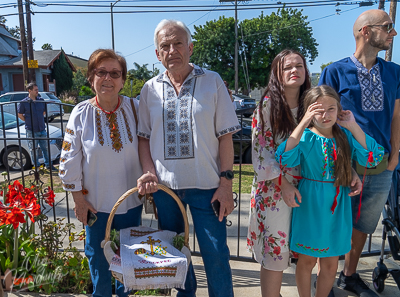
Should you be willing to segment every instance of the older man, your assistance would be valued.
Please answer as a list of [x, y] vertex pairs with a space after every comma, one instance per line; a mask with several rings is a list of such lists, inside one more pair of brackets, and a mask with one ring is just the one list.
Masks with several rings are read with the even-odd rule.
[[[379, 10], [368, 10], [360, 15], [354, 24], [353, 31], [356, 43], [356, 51], [352, 56], [341, 60], [330, 65], [323, 71], [319, 84], [326, 84], [331, 86], [341, 95], [341, 103], [344, 109], [351, 110], [362, 129], [384, 147], [387, 154], [386, 161], [378, 168], [367, 173], [363, 186], [362, 201], [360, 201], [360, 196], [354, 196], [352, 201], [353, 217], [352, 248], [346, 256], [344, 269], [341, 273], [338, 282], [338, 287], [352, 292], [362, 297], [371, 296], [377, 296], [361, 279], [355, 271], [368, 234], [372, 234], [375, 230], [382, 210], [389, 193], [393, 172], [397, 165], [399, 156], [400, 136], [400, 66], [377, 57], [379, 51], [389, 49], [390, 45], [397, 34], [392, 21], [385, 11]], [[365, 169], [361, 168], [357, 171], [362, 175]]]
[[[157, 57], [166, 68], [165, 72], [147, 82], [141, 91], [139, 110], [139, 155], [145, 174], [137, 181], [140, 194], [155, 192], [157, 182], [170, 187], [190, 209], [208, 281], [209, 296], [233, 296], [232, 279], [229, 263], [229, 251], [226, 241], [226, 221], [224, 217], [231, 213], [234, 207], [232, 192], [233, 166], [233, 154], [232, 133], [240, 129], [230, 98], [223, 81], [217, 73], [203, 69], [189, 62], [193, 47], [190, 31], [182, 22], [170, 20], [162, 20], [157, 27], [154, 36]], [[176, 203], [164, 192], [159, 191], [153, 194], [157, 206], [160, 226], [163, 229], [182, 232], [184, 227], [182, 217]], [[193, 266], [190, 265], [184, 290], [178, 290], [178, 296], [195, 296], [197, 286]], [[219, 202], [220, 206], [218, 217], [214, 214], [211, 203], [215, 201]]]

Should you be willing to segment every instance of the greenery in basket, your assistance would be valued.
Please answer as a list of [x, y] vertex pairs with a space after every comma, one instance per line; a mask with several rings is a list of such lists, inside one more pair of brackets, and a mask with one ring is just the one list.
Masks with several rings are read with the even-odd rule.
[[185, 243], [185, 240], [183, 235], [178, 235], [180, 234], [176, 235], [173, 239], [173, 246], [179, 250], [180, 251], [181, 251]]

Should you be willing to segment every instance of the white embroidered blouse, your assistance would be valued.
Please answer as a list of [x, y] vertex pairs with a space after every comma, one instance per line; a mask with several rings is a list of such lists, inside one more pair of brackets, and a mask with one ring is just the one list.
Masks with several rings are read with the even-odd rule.
[[[85, 188], [89, 192], [85, 197], [94, 207], [97, 211], [109, 213], [120, 196], [128, 190], [136, 186], [137, 179], [143, 174], [138, 155], [138, 140], [136, 134], [136, 124], [129, 98], [121, 96], [121, 104], [115, 112], [116, 117], [108, 118], [106, 114], [87, 100], [78, 104], [71, 113], [65, 132], [60, 160], [59, 175], [63, 183], [64, 190], [71, 191], [80, 191]], [[124, 214], [130, 209], [142, 204], [135, 193], [124, 201], [118, 208], [116, 214]], [[136, 110], [138, 109], [138, 101], [133, 98]], [[111, 128], [115, 131], [111, 138]]]
[[230, 98], [226, 88], [221, 78], [217, 73], [203, 69], [193, 64], [194, 68], [184, 82], [178, 95], [165, 72], [147, 82], [141, 91], [139, 107], [139, 121], [138, 136], [149, 139], [151, 155], [157, 172], [159, 182], [173, 189], [188, 189], [192, 188], [205, 189], [217, 188], [219, 184], [220, 163], [219, 158], [219, 143], [218, 138], [226, 134], [240, 130], [240, 126]]

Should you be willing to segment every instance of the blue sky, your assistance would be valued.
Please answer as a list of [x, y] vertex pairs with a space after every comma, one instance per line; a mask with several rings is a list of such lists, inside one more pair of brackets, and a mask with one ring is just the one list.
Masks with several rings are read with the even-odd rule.
[[[42, 3], [67, 3], [73, 0], [39, 0], [34, 2], [44, 7], [33, 6], [33, 12], [70, 11], [102, 11], [108, 13], [100, 14], [61, 14], [37, 13], [32, 16], [32, 22], [33, 36], [37, 38], [34, 46], [35, 50], [40, 50], [44, 43], [51, 43], [54, 49], [63, 48], [65, 52], [87, 59], [96, 48], [111, 48], [111, 36], [110, 1], [98, 2], [95, 3], [109, 6], [102, 8], [82, 8], [45, 5]], [[114, 13], [114, 23], [115, 49], [127, 58], [128, 69], [133, 68], [133, 61], [142, 64], [147, 64], [150, 71], [153, 66], [163, 71], [163, 66], [159, 64], [154, 51], [153, 38], [153, 32], [159, 21], [165, 18], [179, 19], [188, 25], [189, 29], [193, 32], [193, 25], [204, 25], [206, 21], [218, 19], [221, 14], [227, 17], [234, 16], [234, 11], [215, 11], [209, 8], [212, 11], [192, 12]], [[352, 27], [357, 16], [367, 9], [378, 8], [378, 4], [360, 8], [358, 4], [348, 5], [343, 4], [339, 6], [326, 6], [304, 7], [303, 14], [307, 16], [318, 44], [318, 57], [313, 63], [308, 65], [311, 72], [319, 72], [321, 64], [341, 59], [354, 53], [355, 45], [352, 33]], [[120, 0], [114, 8], [114, 12], [133, 9], [118, 7], [125, 5], [205, 5], [217, 7], [233, 3], [220, 4], [218, 0], [188, 1], [183, 0], [167, 1], [160, 1]], [[260, 16], [261, 9], [238, 11], [238, 21]], [[17, 13], [18, 9], [13, 7], [3, 8], [3, 4], [18, 2], [14, 0], [3, 0], [0, 6], [0, 15]], [[400, 64], [399, 36], [394, 39], [393, 61]], [[6, 25], [12, 27], [19, 24], [18, 16], [5, 16], [7, 20]], [[273, 4], [278, 0], [254, 0], [246, 3], [253, 4]], [[277, 9], [263, 9], [264, 14], [269, 14]], [[305, 1], [303, 0], [289, 0], [280, 2], [294, 3]], [[386, 2], [385, 9], [388, 13], [390, 4]], [[341, 10], [339, 14], [335, 14], [337, 7]], [[384, 51], [379, 55], [384, 58]]]

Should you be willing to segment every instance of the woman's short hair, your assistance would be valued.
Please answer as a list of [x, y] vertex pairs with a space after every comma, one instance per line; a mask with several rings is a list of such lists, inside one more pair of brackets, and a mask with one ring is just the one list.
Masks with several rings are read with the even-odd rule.
[[[127, 72], [127, 66], [126, 61], [124, 57], [116, 53], [114, 50], [110, 49], [96, 49], [91, 55], [89, 59], [88, 64], [87, 78], [91, 86], [94, 80], [95, 70], [102, 61], [109, 59], [113, 59], [118, 61], [122, 69], [121, 68], [122, 74], [121, 72], [122, 80], [126, 82]], [[93, 88], [92, 89], [94, 92]]]
[[157, 26], [154, 33], [154, 44], [157, 50], [158, 48], [158, 35], [161, 30], [165, 27], [170, 26], [176, 26], [181, 28], [184, 29], [187, 35], [188, 44], [189, 46], [192, 42], [191, 32], [190, 31], [186, 25], [182, 22], [177, 20], [173, 20], [163, 19]]

